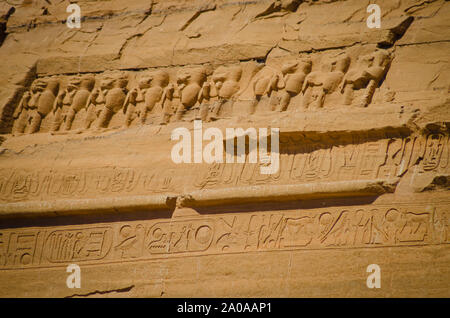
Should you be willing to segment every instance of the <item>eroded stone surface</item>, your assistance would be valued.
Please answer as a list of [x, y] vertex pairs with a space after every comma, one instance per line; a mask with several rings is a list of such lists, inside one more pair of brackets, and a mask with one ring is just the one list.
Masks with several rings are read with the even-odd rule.
[[[450, 77], [448, 17], [449, 1], [377, 0], [382, 12], [381, 29], [369, 29], [366, 24], [368, 1], [353, 0], [161, 1], [77, 1], [83, 16], [80, 30], [66, 27], [68, 0], [54, 3], [38, 0], [17, 5], [13, 0], [0, 5], [0, 187], [0, 296], [112, 297], [133, 296], [218, 296], [235, 297], [361, 296], [366, 297], [449, 296], [448, 281], [450, 138]], [[173, 163], [171, 156], [173, 129], [186, 126], [192, 133], [194, 119], [203, 121], [203, 131], [216, 126], [226, 135], [226, 128], [279, 128], [280, 169], [273, 175], [262, 174], [258, 163], [235, 163]], [[67, 289], [65, 267], [72, 262], [82, 266], [84, 286], [79, 290]], [[366, 267], [375, 262], [383, 269], [382, 289], [371, 290], [366, 287]]]

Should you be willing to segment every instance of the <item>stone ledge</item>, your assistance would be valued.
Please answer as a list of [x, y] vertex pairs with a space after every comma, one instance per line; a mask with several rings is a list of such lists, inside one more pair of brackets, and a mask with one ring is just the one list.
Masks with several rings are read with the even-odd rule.
[[395, 189], [398, 179], [388, 180], [362, 180], [346, 182], [325, 182], [309, 184], [265, 186], [254, 186], [209, 190], [201, 190], [181, 195], [174, 195], [168, 194], [144, 196], [129, 196], [95, 199], [62, 200], [46, 201], [35, 201], [0, 204], [0, 218], [19, 218], [53, 216], [66, 216], [87, 213], [105, 213], [132, 212], [147, 210], [154, 210], [173, 209], [177, 200], [183, 206], [187, 207], [208, 206], [222, 204], [238, 204], [277, 201], [302, 200], [309, 200], [323, 198], [328, 198], [360, 196], [377, 196], [387, 193], [392, 193]]

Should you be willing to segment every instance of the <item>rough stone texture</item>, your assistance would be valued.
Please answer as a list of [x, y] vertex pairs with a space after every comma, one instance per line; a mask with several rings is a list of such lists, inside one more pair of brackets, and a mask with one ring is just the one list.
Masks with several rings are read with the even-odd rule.
[[[0, 297], [190, 297], [449, 297], [450, 189], [450, 1], [378, 0], [382, 12], [381, 29], [369, 29], [366, 24], [368, 0], [149, 1], [140, 0], [78, 1], [83, 14], [81, 30], [66, 27], [68, 1], [13, 0], [0, 3], [0, 252]], [[203, 119], [203, 131], [210, 127], [227, 128], [280, 128], [280, 169], [275, 175], [260, 174], [260, 163], [175, 164], [171, 159], [171, 131], [180, 126], [193, 131], [193, 119]], [[71, 289], [66, 287], [66, 265], [76, 263], [82, 270], [82, 289]], [[376, 263], [382, 268], [381, 289], [366, 288], [367, 265]]]

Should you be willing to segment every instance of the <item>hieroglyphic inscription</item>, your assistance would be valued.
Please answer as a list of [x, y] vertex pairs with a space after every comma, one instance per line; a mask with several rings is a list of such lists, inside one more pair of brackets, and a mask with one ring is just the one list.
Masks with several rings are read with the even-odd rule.
[[53, 169], [49, 170], [34, 171], [16, 170], [12, 171], [8, 169], [0, 170], [0, 201], [11, 202], [47, 198], [67, 198], [88, 197], [93, 194], [110, 194], [139, 192], [144, 193], [158, 193], [173, 190], [173, 184], [172, 179], [173, 171], [149, 170], [115, 167], [113, 168], [83, 169], [77, 169], [70, 172], [57, 171]]
[[214, 238], [214, 230], [215, 224], [214, 220], [196, 220], [194, 219], [186, 222], [160, 222], [153, 225], [148, 231], [146, 246], [147, 249], [150, 254], [167, 254], [189, 252], [195, 252], [206, 251], [211, 245]]
[[392, 138], [373, 141], [360, 142], [355, 136], [353, 142], [327, 146], [323, 146], [320, 142], [314, 143], [302, 143], [295, 140], [281, 141], [280, 166], [279, 172], [274, 175], [262, 175], [256, 164], [237, 164], [233, 165], [221, 164], [215, 164], [206, 169], [201, 167], [198, 172], [194, 187], [201, 189], [220, 187], [229, 185], [246, 184], [252, 185], [268, 183], [304, 183], [324, 181], [369, 180], [399, 177], [414, 165], [418, 165], [419, 174], [429, 171], [449, 174], [450, 138], [446, 135], [440, 133], [423, 136], [411, 136], [400, 138]]
[[14, 231], [6, 233], [0, 233], [0, 264], [3, 266], [25, 266], [32, 265], [36, 260], [35, 258], [37, 241], [40, 231], [26, 231]]
[[433, 133], [428, 135], [426, 140], [421, 171], [432, 171], [438, 169], [439, 167], [446, 168], [449, 160], [448, 137], [441, 133]]
[[112, 243], [112, 229], [107, 227], [100, 227], [94, 228], [68, 230], [57, 230], [49, 234], [46, 240], [44, 253], [47, 260], [52, 263], [76, 261], [89, 260], [96, 260], [101, 259], [106, 255], [110, 248]]
[[155, 165], [151, 168], [131, 168], [123, 167], [75, 169], [69, 172], [55, 169], [39, 170], [20, 170], [0, 169], [0, 202], [12, 202], [58, 198], [88, 198], [100, 195], [165, 193], [193, 189], [223, 188], [240, 185], [279, 184], [293, 184], [326, 181], [366, 180], [387, 179], [401, 176], [416, 164], [418, 174], [432, 172], [448, 174], [450, 170], [449, 160], [450, 156], [450, 136], [440, 133], [430, 133], [429, 135], [388, 138], [365, 142], [354, 136], [352, 142], [340, 143], [338, 139], [335, 145], [323, 145], [322, 140], [306, 142], [289, 138], [280, 141], [280, 169], [276, 174], [268, 175], [261, 174], [258, 164], [250, 163], [221, 164], [217, 163], [206, 165], [193, 165], [187, 169], [193, 169], [194, 178], [185, 178], [185, 173], [180, 173], [176, 166], [170, 169], [159, 169]]
[[0, 269], [46, 266], [60, 266], [69, 262], [103, 263], [142, 259], [155, 259], [172, 255], [196, 255], [261, 251], [303, 249], [351, 248], [443, 244], [450, 244], [449, 201], [433, 205], [424, 203], [415, 205], [399, 204], [391, 206], [379, 205], [323, 208], [302, 210], [290, 210], [227, 214], [166, 220], [162, 219], [145, 221], [117, 222], [92, 226], [63, 226], [55, 228], [0, 230]]

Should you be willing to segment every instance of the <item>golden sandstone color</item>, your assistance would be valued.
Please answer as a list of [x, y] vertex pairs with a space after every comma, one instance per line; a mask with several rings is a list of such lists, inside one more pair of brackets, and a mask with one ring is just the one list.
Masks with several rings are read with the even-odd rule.
[[[450, 179], [450, 1], [373, 0], [381, 9], [381, 28], [369, 27], [367, 3], [360, 0], [207, 0], [201, 1], [77, 0], [81, 12], [80, 29], [66, 25], [69, 1], [11, 0], [0, 3], [0, 297], [450, 297]], [[203, 134], [211, 128], [221, 131], [224, 158], [239, 158], [238, 138], [227, 138], [227, 129], [266, 129], [271, 136], [277, 127], [279, 169], [269, 174], [263, 172], [268, 160], [249, 161], [252, 138], [245, 140], [241, 161], [175, 163], [171, 156], [174, 145], [173, 131], [184, 127], [207, 146], [207, 138], [194, 129], [194, 121], [201, 121]], [[366, 282], [370, 264], [377, 264], [381, 270], [381, 288], [369, 288]], [[70, 263], [81, 268], [81, 287], [72, 289], [66, 283]], [[277, 149], [269, 135], [266, 141], [271, 150]]]

